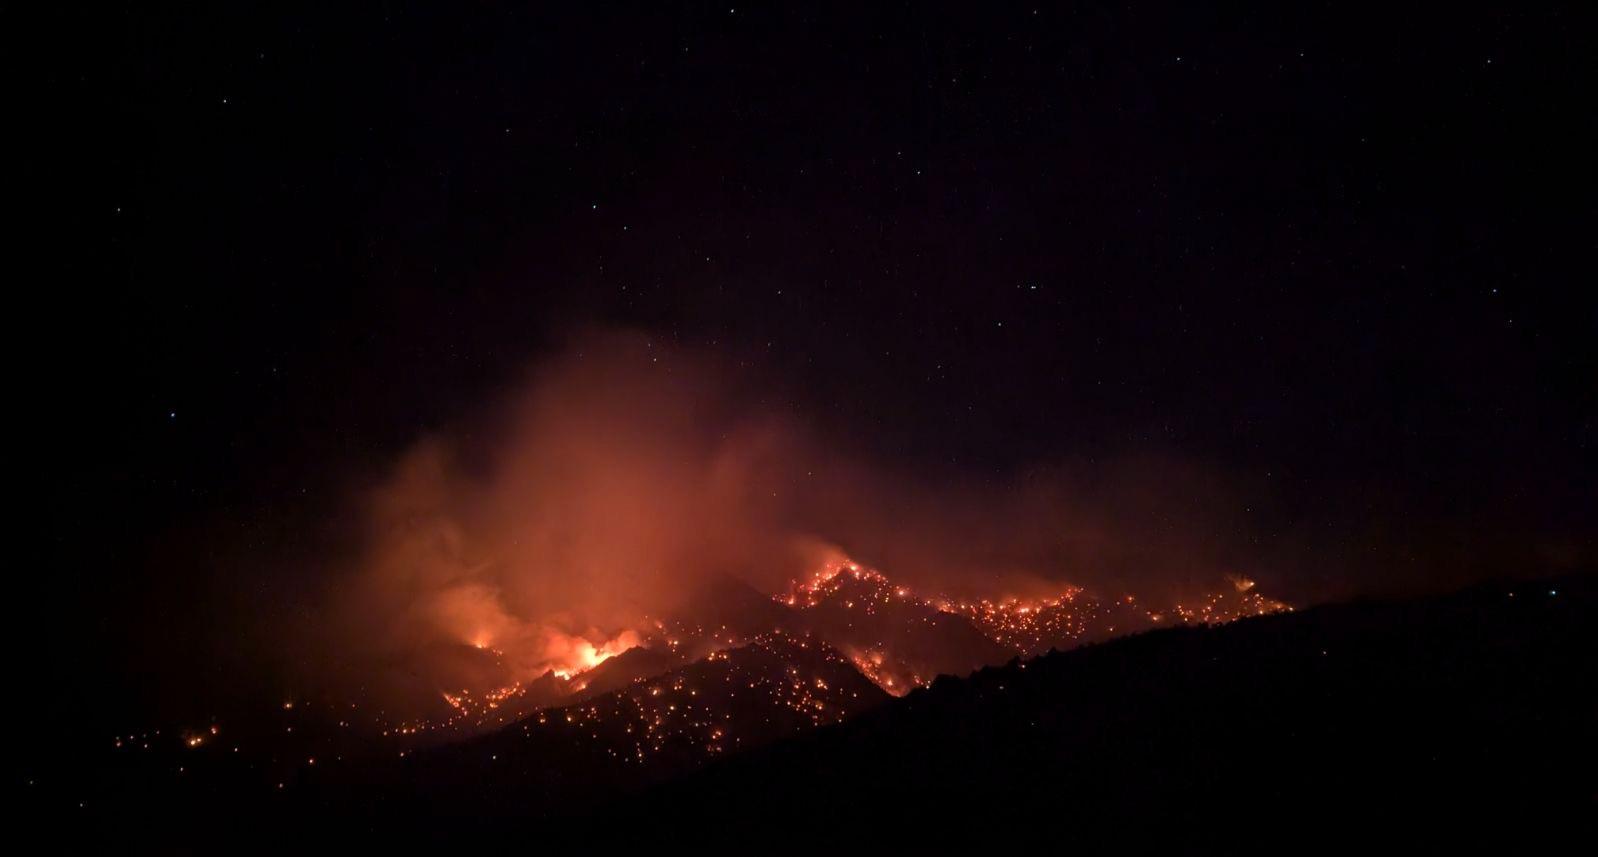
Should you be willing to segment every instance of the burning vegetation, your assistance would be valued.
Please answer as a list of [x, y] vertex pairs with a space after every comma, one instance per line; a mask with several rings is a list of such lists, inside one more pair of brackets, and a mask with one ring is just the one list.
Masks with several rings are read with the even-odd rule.
[[[671, 770], [835, 722], [949, 676], [1167, 624], [1213, 624], [1287, 609], [1205, 546], [1180, 552], [1180, 568], [1214, 583], [1205, 595], [1180, 599], [1151, 596], [1175, 587], [1106, 583], [1104, 574], [1066, 583], [1067, 569], [1126, 568], [1130, 557], [1153, 568], [1178, 555], [1168, 536], [1140, 543], [1120, 517], [1125, 502], [1060, 502], [1064, 489], [942, 493], [822, 448], [812, 434], [749, 403], [749, 391], [688, 353], [636, 337], [608, 335], [585, 341], [535, 374], [527, 391], [481, 426], [462, 427], [422, 440], [362, 501], [363, 538], [355, 560], [332, 579], [315, 632], [287, 651], [296, 665], [313, 665], [296, 690], [248, 725], [212, 720], [200, 728], [126, 731], [115, 751], [192, 775], [198, 768], [235, 766], [263, 788], [280, 790], [326, 778], [355, 758], [413, 765], [439, 743], [482, 742], [488, 762], [530, 768], [541, 758], [603, 770]], [[838, 544], [858, 545], [895, 577], [849, 557]]]
[[[739, 581], [723, 578], [704, 585], [671, 614], [651, 618], [613, 638], [617, 644], [593, 647], [588, 663], [481, 690], [441, 687], [433, 710], [417, 716], [364, 698], [293, 698], [274, 705], [275, 713], [224, 732], [219, 724], [166, 732], [154, 729], [115, 736], [113, 749], [147, 774], [201, 777], [223, 771], [273, 792], [322, 782], [348, 763], [388, 759], [419, 779], [443, 775], [429, 768], [430, 746], [469, 741], [492, 766], [529, 775], [545, 763], [584, 766], [587, 776], [611, 785], [628, 781], [627, 767], [647, 778], [690, 769], [717, 755], [761, 745], [854, 715], [931, 683], [938, 675], [966, 673], [1048, 651], [1160, 625], [1220, 622], [1291, 609], [1235, 582], [1196, 605], [1147, 605], [1130, 596], [1100, 599], [1075, 586], [1049, 598], [970, 602], [920, 592], [869, 567], [845, 559], [830, 562], [770, 597]], [[488, 645], [469, 647], [479, 657], [498, 661], [506, 654]]]
[[[763, 404], [767, 391], [695, 354], [638, 336], [605, 332], [583, 338], [532, 374], [522, 392], [485, 417], [423, 438], [387, 477], [363, 492], [359, 511], [366, 525], [355, 561], [332, 578], [318, 630], [289, 651], [297, 667], [314, 667], [304, 685], [362, 697], [408, 729], [485, 728], [509, 723], [531, 711], [619, 688], [619, 682], [682, 666], [772, 631], [817, 635], [888, 692], [901, 695], [941, 674], [959, 674], [1013, 658], [1174, 622], [1216, 622], [1282, 608], [1241, 577], [1222, 583], [1237, 553], [1181, 535], [1173, 497], [1210, 507], [1217, 490], [1203, 478], [1161, 467], [1158, 481], [1132, 468], [1105, 487], [1074, 487], [1071, 479], [1033, 476], [1013, 487], [929, 489], [922, 479], [867, 464], [821, 443], [819, 436]], [[1180, 589], [1159, 580], [1165, 566], [1219, 585], [1185, 600], [1158, 597]], [[852, 545], [895, 574], [894, 581], [851, 560], [839, 545]], [[704, 589], [729, 580], [746, 591], [703, 598]]]

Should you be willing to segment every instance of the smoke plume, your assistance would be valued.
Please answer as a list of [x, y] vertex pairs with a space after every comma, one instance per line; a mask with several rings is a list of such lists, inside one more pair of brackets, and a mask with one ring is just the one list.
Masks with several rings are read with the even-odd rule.
[[415, 443], [384, 481], [364, 495], [365, 548], [336, 586], [330, 631], [352, 662], [372, 663], [428, 692], [469, 681], [530, 680], [546, 672], [573, 673], [636, 644], [644, 618], [663, 613], [709, 576], [734, 575], [772, 593], [831, 558], [853, 556], [911, 585], [952, 594], [1026, 594], [1070, 583], [1128, 588], [1213, 585], [1233, 571], [1260, 578], [1238, 547], [1242, 525], [1222, 512], [1227, 485], [1200, 469], [1153, 457], [1090, 467], [1052, 464], [1001, 480], [980, 481], [866, 463], [837, 442], [826, 442], [776, 402], [783, 398], [705, 355], [663, 345], [638, 333], [588, 332], [529, 373], [523, 385], [487, 414]]

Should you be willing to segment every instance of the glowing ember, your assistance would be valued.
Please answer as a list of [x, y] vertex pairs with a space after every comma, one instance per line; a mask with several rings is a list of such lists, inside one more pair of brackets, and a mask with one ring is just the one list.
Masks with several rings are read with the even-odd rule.
[[[1053, 595], [1029, 599], [1014, 598], [966, 600], [937, 595], [919, 595], [908, 587], [894, 584], [880, 572], [848, 560], [825, 564], [806, 580], [794, 582], [778, 602], [802, 610], [826, 608], [858, 613], [864, 618], [878, 617], [899, 604], [919, 605], [941, 613], [962, 617], [987, 638], [1018, 654], [1032, 655], [1175, 621], [1184, 624], [1218, 624], [1250, 616], [1290, 610], [1289, 605], [1258, 595], [1253, 581], [1236, 575], [1227, 577], [1233, 591], [1217, 591], [1193, 603], [1178, 603], [1159, 609], [1141, 603], [1129, 594], [1109, 601], [1096, 598], [1080, 587], [1068, 586]], [[877, 648], [851, 652], [851, 659], [860, 671], [884, 689], [899, 696], [912, 687], [928, 684], [932, 677], [895, 667], [893, 653]], [[915, 613], [904, 613], [906, 621], [917, 621]]]

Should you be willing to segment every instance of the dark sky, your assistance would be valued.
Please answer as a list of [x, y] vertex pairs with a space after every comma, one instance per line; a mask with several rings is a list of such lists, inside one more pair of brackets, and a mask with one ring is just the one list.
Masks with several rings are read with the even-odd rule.
[[335, 549], [341, 495], [417, 438], [479, 407], [577, 325], [623, 326], [717, 354], [770, 380], [772, 400], [865, 454], [952, 480], [998, 480], [1041, 461], [1168, 455], [1238, 479], [1257, 539], [1310, 531], [1348, 567], [1300, 583], [1305, 595], [1427, 583], [1571, 564], [1591, 555], [1598, 410], [1591, 24], [1571, 9], [1450, 5], [1439, 15], [1380, 5], [1268, 3], [1225, 13], [1157, 3], [1099, 7], [796, 3], [785, 9], [659, 3], [522, 9], [513, 4], [376, 5], [360, 10], [236, 3], [178, 13], [132, 6], [59, 22], [60, 49], [33, 84], [66, 115], [43, 124], [40, 307], [22, 318], [30, 443], [21, 455], [46, 470], [43, 525], [29, 535], [31, 623], [92, 642], [78, 660], [106, 671], [215, 640], [209, 600], [241, 586], [268, 611], [300, 586], [293, 568], [247, 576], [236, 564]]

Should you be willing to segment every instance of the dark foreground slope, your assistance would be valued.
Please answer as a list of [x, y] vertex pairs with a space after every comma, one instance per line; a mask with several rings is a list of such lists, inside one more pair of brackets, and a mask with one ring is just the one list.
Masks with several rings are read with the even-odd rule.
[[840, 843], [1038, 839], [1055, 842], [1162, 843], [1195, 848], [1301, 847], [1339, 836], [1381, 836], [1369, 845], [1393, 844], [1393, 835], [1418, 842], [1475, 841], [1488, 833], [1530, 843], [1591, 823], [1598, 809], [1594, 740], [1598, 719], [1598, 607], [1591, 578], [1533, 586], [1499, 586], [1431, 601], [1335, 606], [1211, 627], [1162, 631], [982, 672], [967, 680], [946, 680], [852, 721], [735, 758], [604, 814], [634, 820], [637, 832], [668, 828], [730, 846], [754, 841], [786, 850]]

